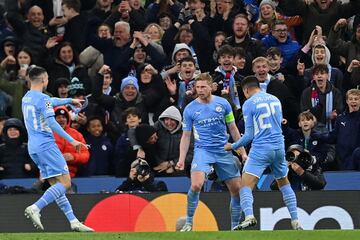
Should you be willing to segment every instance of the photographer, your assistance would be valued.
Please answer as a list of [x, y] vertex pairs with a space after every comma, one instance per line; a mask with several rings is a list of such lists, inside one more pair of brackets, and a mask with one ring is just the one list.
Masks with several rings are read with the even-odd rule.
[[132, 162], [128, 178], [118, 187], [117, 186], [116, 192], [140, 191], [153, 192], [157, 191], [161, 191], [168, 192], [167, 187], [165, 183], [161, 181], [154, 180], [154, 175], [151, 170], [150, 166], [148, 164], [144, 159], [139, 158]]
[[[322, 170], [320, 166], [315, 157], [310, 154], [307, 150], [304, 150], [302, 146], [297, 144], [294, 144], [289, 147], [286, 153], [286, 158], [289, 167], [288, 178], [292, 187], [294, 191], [320, 190], [321, 190], [325, 187], [326, 181], [322, 173]], [[270, 186], [272, 190], [277, 190], [277, 186], [275, 180]]]

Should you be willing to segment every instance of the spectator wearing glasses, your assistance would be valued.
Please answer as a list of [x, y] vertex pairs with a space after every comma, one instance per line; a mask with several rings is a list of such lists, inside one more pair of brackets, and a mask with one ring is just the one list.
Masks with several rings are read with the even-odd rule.
[[270, 35], [265, 36], [262, 40], [263, 44], [268, 48], [272, 47], [276, 47], [280, 49], [283, 59], [282, 66], [286, 66], [299, 50], [301, 46], [298, 42], [291, 39], [290, 34], [288, 30], [288, 28], [285, 22], [281, 20], [280, 20], [275, 21], [275, 22]]
[[259, 8], [260, 12], [258, 21], [256, 23], [256, 31], [261, 33], [264, 28], [263, 24], [264, 25], [267, 25], [267, 29], [271, 29], [275, 26], [274, 25], [277, 20], [283, 20], [287, 26], [291, 35], [292, 39], [296, 40], [295, 35], [293, 28], [294, 27], [299, 25], [303, 22], [300, 16], [289, 16], [291, 17], [281, 15], [281, 14], [276, 11], [276, 5], [274, 1], [270, 0], [262, 0], [259, 6]]

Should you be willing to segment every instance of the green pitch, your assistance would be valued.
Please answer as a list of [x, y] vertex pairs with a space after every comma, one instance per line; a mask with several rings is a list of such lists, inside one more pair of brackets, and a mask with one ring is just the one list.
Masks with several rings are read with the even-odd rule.
[[8, 233], [0, 233], [0, 240], [78, 240], [76, 239], [83, 240], [136, 240], [183, 240], [187, 239], [196, 240], [242, 240], [240, 239], [249, 240], [283, 240], [289, 239], [298, 240], [327, 240], [331, 239], [338, 240], [342, 239], [351, 240], [360, 240], [360, 230], [317, 230], [315, 231], [251, 231], [229, 232], [222, 231], [216, 232], [190, 232], [182, 233], [178, 232], [164, 233], [85, 233]]

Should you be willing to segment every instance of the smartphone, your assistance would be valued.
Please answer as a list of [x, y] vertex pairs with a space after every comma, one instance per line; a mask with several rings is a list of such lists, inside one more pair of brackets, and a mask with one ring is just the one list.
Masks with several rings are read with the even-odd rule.
[[20, 64], [20, 69], [22, 69], [26, 70], [28, 68], [28, 64]]

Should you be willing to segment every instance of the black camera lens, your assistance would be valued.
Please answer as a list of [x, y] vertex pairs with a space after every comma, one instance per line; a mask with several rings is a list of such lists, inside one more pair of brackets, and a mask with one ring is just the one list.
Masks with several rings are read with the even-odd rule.
[[140, 161], [139, 165], [137, 165], [136, 169], [137, 175], [145, 176], [149, 174], [150, 174], [150, 170], [151, 170], [149, 165], [148, 165], [146, 161]]
[[285, 157], [287, 161], [292, 162], [296, 160], [296, 157], [294, 153], [292, 152], [287, 152], [285, 156]]

